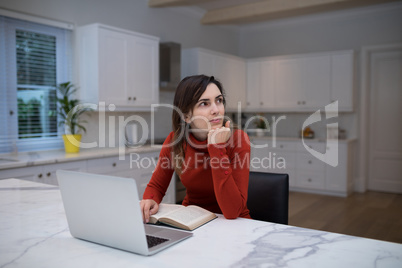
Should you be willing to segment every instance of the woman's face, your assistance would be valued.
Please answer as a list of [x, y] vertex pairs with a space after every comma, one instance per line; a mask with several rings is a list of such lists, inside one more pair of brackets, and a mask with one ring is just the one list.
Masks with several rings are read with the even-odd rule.
[[193, 134], [197, 139], [202, 140], [206, 140], [209, 130], [217, 128], [222, 127], [223, 123], [225, 109], [224, 108], [223, 100], [223, 96], [218, 87], [214, 83], [210, 83], [207, 87], [205, 91], [195, 105], [191, 113], [186, 116], [186, 122], [190, 124]]

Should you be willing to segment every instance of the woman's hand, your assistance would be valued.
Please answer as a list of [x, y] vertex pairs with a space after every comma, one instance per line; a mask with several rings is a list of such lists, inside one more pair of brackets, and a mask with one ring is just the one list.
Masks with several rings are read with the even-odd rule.
[[219, 128], [215, 129], [211, 129], [208, 133], [208, 144], [213, 144], [224, 143], [228, 141], [231, 135], [230, 125], [230, 121], [227, 121], [225, 125]]
[[150, 215], [152, 215], [158, 212], [159, 206], [156, 201], [155, 201], [151, 199], [143, 199], [142, 201], [141, 199], [140, 205], [144, 223], [148, 223], [149, 221]]

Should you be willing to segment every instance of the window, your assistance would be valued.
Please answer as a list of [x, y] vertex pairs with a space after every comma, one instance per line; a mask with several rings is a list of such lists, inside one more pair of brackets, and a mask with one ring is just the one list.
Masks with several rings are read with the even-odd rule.
[[71, 81], [71, 31], [64, 29], [6, 17], [0, 16], [0, 101], [1, 105], [0, 112], [1, 122], [5, 122], [0, 130], [0, 152], [27, 151], [61, 148], [63, 144], [61, 139], [58, 135], [58, 125], [56, 107], [56, 93], [55, 86], [61, 82]]

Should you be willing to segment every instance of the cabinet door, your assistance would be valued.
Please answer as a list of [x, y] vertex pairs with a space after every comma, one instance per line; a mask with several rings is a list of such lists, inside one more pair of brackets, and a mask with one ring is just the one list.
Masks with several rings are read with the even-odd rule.
[[331, 102], [338, 101], [339, 110], [346, 111], [353, 111], [354, 91], [354, 56], [353, 51], [346, 51], [344, 52], [333, 53], [331, 57], [331, 97], [330, 95]]
[[317, 109], [321, 108], [330, 103], [330, 94], [331, 72], [330, 64], [331, 60], [330, 55], [313, 55], [307, 57], [303, 59], [303, 87], [304, 87], [302, 100], [302, 108], [311, 110], [312, 109]]
[[100, 28], [99, 31], [99, 78], [99, 101], [104, 101], [108, 104], [123, 105], [127, 105], [129, 94], [128, 75], [132, 75], [128, 69], [128, 62], [133, 62], [133, 57], [129, 53], [129, 47], [134, 44], [127, 34], [106, 29]]
[[154, 103], [158, 103], [159, 96], [158, 91], [159, 69], [159, 49], [158, 42], [149, 39], [137, 37], [131, 37], [133, 40], [133, 44], [129, 49], [129, 59], [130, 57], [128, 68], [128, 83], [129, 93], [128, 100], [132, 102], [134, 106], [148, 106]]
[[9, 178], [21, 179], [31, 181], [39, 181], [38, 174], [42, 173], [42, 167], [40, 166], [32, 166], [34, 167], [15, 168], [3, 170], [0, 173], [0, 179], [11, 179]]
[[249, 110], [258, 110], [260, 107], [260, 100], [261, 102], [260, 95], [261, 79], [261, 75], [260, 68], [261, 70], [261, 65], [260, 61], [248, 61], [247, 64], [247, 88], [246, 90], [247, 104], [246, 108]]
[[86, 160], [82, 160], [84, 161], [75, 161], [71, 162], [61, 163], [46, 165], [43, 166], [42, 171], [43, 177], [37, 181], [42, 181], [42, 182], [47, 184], [58, 185], [58, 183], [56, 173], [57, 170], [65, 170], [76, 171], [85, 172], [86, 170]]
[[338, 150], [338, 165], [334, 167], [330, 165], [326, 165], [326, 190], [340, 192], [347, 196], [349, 186], [349, 182], [348, 178], [349, 178], [348, 166], [351, 167], [352, 165], [347, 163], [349, 162], [353, 155], [348, 155], [348, 148], [347, 144], [339, 143], [333, 143], [329, 142], [327, 145], [327, 152], [330, 156], [331, 152], [335, 152]]
[[269, 110], [275, 108], [276, 108], [275, 95], [275, 61], [271, 60], [268, 60], [261, 62], [261, 75], [260, 73], [261, 78], [260, 95], [259, 93], [260, 99], [260, 107], [264, 110]]
[[223, 70], [222, 79], [223, 85], [226, 95], [226, 109], [228, 110], [237, 111], [239, 101], [242, 108], [246, 105], [246, 91], [245, 93], [246, 85], [246, 65], [244, 61], [240, 59], [229, 57], [225, 58], [223, 57], [220, 59], [224, 62], [222, 72]]
[[277, 104], [279, 109], [286, 109], [297, 110], [301, 108], [302, 98], [304, 90], [303, 85], [303, 81], [302, 64], [303, 62], [301, 58], [294, 58], [290, 59], [286, 59], [276, 60], [275, 67], [275, 77], [276, 99]]

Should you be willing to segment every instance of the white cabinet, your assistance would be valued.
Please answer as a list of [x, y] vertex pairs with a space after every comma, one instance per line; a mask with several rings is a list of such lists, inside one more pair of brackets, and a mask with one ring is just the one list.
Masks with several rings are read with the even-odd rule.
[[308, 55], [310, 56], [298, 57], [290, 57], [290, 58], [274, 60], [276, 68], [275, 69], [275, 85], [278, 108], [285, 109], [291, 109], [295, 111], [311, 110], [318, 109], [330, 103], [330, 94], [331, 72], [330, 66], [331, 58], [329, 55]]
[[[338, 155], [338, 166], [334, 167], [327, 165], [326, 170], [326, 174], [325, 178], [326, 182], [326, 190], [331, 191], [341, 191], [347, 194], [351, 193], [353, 189], [353, 166], [349, 163], [354, 157], [354, 150], [355, 144], [334, 143], [328, 142], [327, 147], [327, 152], [335, 151]], [[344, 179], [338, 179], [340, 178], [346, 178]]]
[[224, 89], [226, 94], [226, 110], [235, 111], [237, 110], [238, 101], [244, 107], [246, 103], [246, 63], [244, 59], [234, 56], [200, 48], [192, 48], [190, 49], [183, 49], [181, 57], [182, 61], [181, 69], [182, 77], [183, 78], [187, 76], [194, 75], [204, 74], [209, 76], [213, 76], [222, 83]]
[[[118, 156], [95, 159], [88, 160], [87, 169], [88, 173], [104, 174], [121, 177], [131, 178], [136, 180], [137, 188], [139, 197], [141, 198], [156, 166], [158, 160], [159, 152], [154, 152], [150, 153], [132, 153], [125, 156], [124, 160], [120, 160]], [[173, 179], [162, 202], [167, 203], [175, 203], [175, 184]]]
[[275, 98], [276, 94], [274, 80], [275, 82], [275, 66], [273, 61], [265, 60], [251, 60], [247, 62], [247, 105], [246, 107], [248, 111], [259, 111], [264, 110], [268, 111], [276, 108]]
[[82, 101], [92, 103], [105, 102], [106, 105], [113, 104], [120, 110], [150, 110], [150, 105], [159, 102], [159, 89], [158, 85], [159, 77], [159, 39], [155, 37], [128, 31], [100, 24], [93, 24], [77, 28], [77, 46], [80, 80], [80, 89]]
[[305, 100], [304, 95], [304, 89], [302, 81], [303, 79], [303, 71], [302, 58], [288, 58], [286, 59], [275, 60], [275, 81], [276, 101], [279, 109], [299, 109]]
[[81, 161], [77, 161], [61, 163], [36, 166], [20, 168], [8, 169], [1, 172], [1, 179], [11, 178], [15, 178], [33, 181], [43, 183], [54, 185], [58, 185], [58, 183], [56, 175], [56, 171], [59, 169], [63, 170], [82, 171], [86, 171], [86, 161], [85, 160]]
[[274, 57], [251, 59], [247, 61], [247, 111], [253, 112], [258, 111], [266, 111], [311, 112], [322, 108], [334, 101], [339, 101], [338, 106], [339, 111], [353, 111], [354, 81], [354, 55], [353, 51], [339, 51], [335, 52], [319, 53], [300, 55]]
[[331, 102], [338, 101], [338, 106], [340, 111], [353, 111], [354, 103], [354, 86], [355, 84], [354, 79], [355, 75], [354, 56], [354, 51], [341, 51], [331, 53], [331, 97], [330, 95]]
[[315, 157], [307, 151], [301, 140], [280, 140], [273, 144], [272, 139], [262, 138], [252, 138], [250, 171], [280, 173], [285, 173], [289, 174], [289, 182], [290, 190], [323, 194], [342, 196], [346, 196], [351, 193], [353, 186], [353, 167], [352, 162], [354, 158], [354, 142], [342, 142], [336, 143], [329, 141], [326, 143], [314, 140], [308, 141], [305, 140], [305, 145], [323, 155], [323, 160], [331, 154], [335, 154], [338, 159], [338, 165], [334, 167]]

